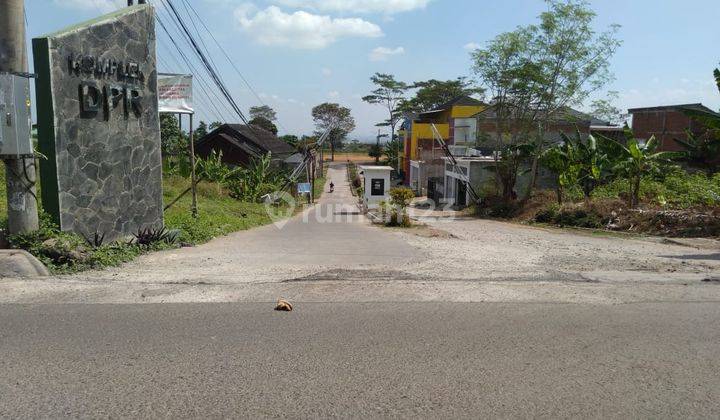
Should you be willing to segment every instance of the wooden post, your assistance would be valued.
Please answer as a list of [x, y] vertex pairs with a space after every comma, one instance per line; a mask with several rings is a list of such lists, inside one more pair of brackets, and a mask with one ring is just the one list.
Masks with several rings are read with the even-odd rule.
[[197, 197], [197, 188], [196, 190], [197, 183], [195, 165], [195, 153], [194, 149], [193, 128], [193, 118], [194, 114], [190, 113], [189, 143], [191, 172], [192, 203], [192, 213], [193, 217], [198, 218]]
[[314, 203], [315, 180], [316, 176], [316, 161], [317, 157], [315, 153], [311, 151], [311, 185], [312, 203]]
[[[39, 228], [38, 209], [35, 184], [36, 174], [34, 157], [5, 158], [8, 210], [8, 229], [10, 234], [16, 234], [34, 231]], [[0, 4], [0, 72], [15, 73], [26, 73], [28, 69], [26, 46], [24, 7], [24, 0], [2, 0]]]

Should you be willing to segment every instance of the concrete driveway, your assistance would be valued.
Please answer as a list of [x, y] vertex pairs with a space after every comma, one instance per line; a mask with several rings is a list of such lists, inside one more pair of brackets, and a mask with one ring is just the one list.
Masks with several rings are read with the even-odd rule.
[[0, 302], [103, 302], [107, 303], [162, 302], [269, 302], [281, 297], [307, 302], [383, 302], [434, 301], [467, 302], [541, 302], [610, 303], [662, 301], [720, 301], [718, 243], [709, 241], [703, 247], [681, 246], [658, 238], [622, 237], [532, 227], [486, 220], [468, 219], [435, 222], [428, 226], [410, 229], [390, 229], [374, 226], [358, 212], [346, 178], [345, 164], [334, 164], [329, 168], [328, 177], [335, 185], [335, 192], [328, 193], [329, 185], [318, 204], [282, 223], [228, 235], [201, 246], [149, 254], [119, 268], [68, 276], [31, 280], [8, 279], [0, 282]]

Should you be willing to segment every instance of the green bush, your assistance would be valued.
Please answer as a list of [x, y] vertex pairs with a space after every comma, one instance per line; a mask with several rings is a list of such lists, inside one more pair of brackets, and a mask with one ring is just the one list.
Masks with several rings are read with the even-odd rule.
[[534, 221], [540, 223], [552, 224], [560, 226], [565, 226], [597, 229], [605, 227], [607, 222], [603, 216], [597, 211], [592, 208], [588, 209], [580, 207], [560, 207], [557, 203], [552, 203], [541, 210], [534, 216]]
[[560, 210], [560, 205], [556, 203], [553, 203], [540, 210], [535, 216], [535, 221], [539, 223], [543, 223], [554, 224], [558, 218]]
[[477, 213], [480, 217], [501, 218], [511, 218], [517, 215], [520, 209], [521, 204], [515, 200], [506, 200], [502, 197], [498, 196], [491, 196], [483, 199], [476, 209]]
[[40, 230], [28, 234], [12, 235], [8, 238], [11, 246], [17, 249], [23, 249], [34, 255], [54, 273], [71, 273], [85, 270], [119, 265], [129, 261], [148, 250], [161, 248], [156, 246], [144, 247], [132, 244], [118, 242], [111, 244], [97, 244], [100, 246], [92, 246], [87, 240], [75, 234], [61, 232], [47, 214], [40, 213]]
[[578, 209], [561, 210], [557, 215], [555, 223], [560, 226], [568, 226], [586, 228], [601, 228], [605, 226], [601, 215], [591, 210], [576, 208]]
[[392, 207], [389, 224], [387, 225], [392, 226], [411, 227], [411, 221], [406, 209], [410, 204], [415, 195], [411, 189], [404, 187], [397, 187], [390, 190], [391, 203]]

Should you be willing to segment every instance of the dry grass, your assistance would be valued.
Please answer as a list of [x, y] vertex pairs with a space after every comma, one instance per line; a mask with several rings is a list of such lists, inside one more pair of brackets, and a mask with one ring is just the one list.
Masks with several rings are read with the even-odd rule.
[[349, 161], [353, 162], [357, 164], [374, 164], [374, 159], [368, 156], [367, 153], [361, 153], [335, 152], [335, 162], [345, 162]]

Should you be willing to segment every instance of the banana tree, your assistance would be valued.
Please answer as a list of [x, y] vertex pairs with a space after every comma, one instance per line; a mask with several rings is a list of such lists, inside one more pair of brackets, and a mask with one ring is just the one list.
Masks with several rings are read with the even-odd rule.
[[658, 144], [657, 140], [653, 135], [648, 141], [644, 142], [636, 138], [630, 129], [626, 129], [625, 134], [627, 141], [626, 145], [617, 144], [622, 156], [615, 168], [616, 173], [627, 178], [630, 183], [630, 203], [631, 207], [636, 207], [639, 203], [640, 189], [640, 185], [642, 178], [659, 172], [662, 166], [670, 163], [675, 160], [685, 157], [687, 153], [681, 152], [657, 152]]
[[[580, 184], [586, 201], [589, 202], [592, 192], [599, 185], [606, 174], [611, 162], [609, 148], [604, 140], [599, 141], [595, 136], [590, 135], [586, 138], [577, 130], [573, 138], [564, 133], [560, 133], [564, 144], [555, 147], [554, 159], [565, 159], [564, 163], [554, 163], [555, 168], [561, 171], [555, 171], [558, 176], [558, 182], [563, 188], [573, 184]], [[550, 171], [554, 169], [549, 167]]]
[[686, 154], [685, 159], [691, 166], [697, 167], [702, 169], [710, 176], [717, 168], [717, 159], [720, 158], [720, 130], [709, 131], [704, 135], [696, 135], [689, 130], [686, 130], [686, 139], [675, 138], [674, 141], [681, 145], [685, 150]]
[[562, 204], [565, 190], [569, 187], [577, 183], [578, 165], [574, 162], [575, 158], [575, 149], [572, 142], [566, 141], [562, 144], [559, 144], [545, 151], [541, 159], [541, 163], [551, 172], [555, 175], [556, 185], [556, 192], [558, 204]]

